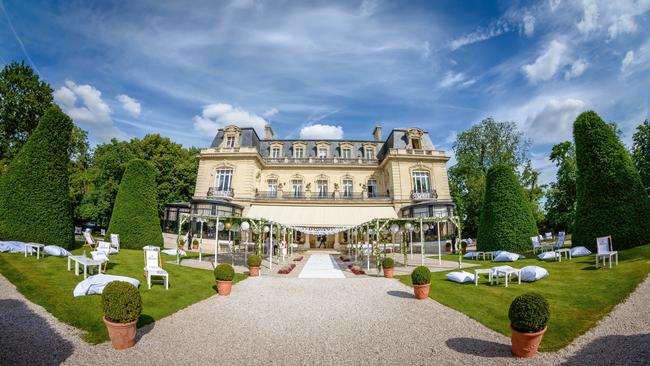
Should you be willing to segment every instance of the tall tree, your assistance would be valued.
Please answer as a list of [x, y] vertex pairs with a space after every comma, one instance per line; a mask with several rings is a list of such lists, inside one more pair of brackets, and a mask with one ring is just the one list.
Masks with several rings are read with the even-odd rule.
[[613, 130], [592, 110], [579, 115], [574, 124], [574, 133], [577, 168], [577, 196], [575, 225], [572, 240], [573, 245], [583, 245], [594, 249], [596, 237], [611, 235], [616, 248], [621, 249], [646, 244], [650, 237], [650, 200], [643, 186], [638, 172], [634, 166], [629, 153]]
[[85, 194], [88, 192], [90, 184], [90, 176], [89, 172], [90, 162], [90, 149], [86, 131], [82, 130], [74, 125], [71, 134], [69, 156], [70, 159], [68, 167], [69, 173], [69, 187], [70, 199], [74, 221], [81, 221], [80, 216], [79, 209]]
[[13, 62], [4, 67], [0, 72], [0, 175], [4, 171], [26, 141], [33, 129], [37, 126], [40, 119], [52, 104], [52, 88], [38, 77], [30, 66]]
[[650, 123], [647, 118], [643, 123], [638, 126], [633, 136], [632, 158], [640, 174], [641, 179], [647, 193], [650, 194]]
[[546, 213], [546, 218], [551, 228], [557, 231], [561, 231], [572, 232], [575, 218], [576, 200], [576, 162], [574, 146], [572, 142], [566, 141], [553, 146], [549, 159], [557, 166], [556, 181], [551, 183], [549, 189], [547, 190], [545, 207]]
[[485, 179], [488, 169], [492, 166], [498, 164], [505, 164], [517, 168], [525, 162], [529, 144], [517, 128], [515, 122], [496, 122], [491, 118], [486, 118], [482, 122], [459, 134], [453, 147], [457, 162], [449, 171], [452, 198], [457, 206], [457, 212], [463, 221], [463, 232], [465, 236], [473, 237], [477, 235], [481, 207], [485, 190]]
[[545, 223], [545, 216], [540, 206], [540, 201], [544, 194], [545, 185], [539, 185], [539, 172], [533, 169], [531, 160], [528, 160], [525, 164], [521, 176], [521, 182], [528, 205], [535, 220], [538, 231]]

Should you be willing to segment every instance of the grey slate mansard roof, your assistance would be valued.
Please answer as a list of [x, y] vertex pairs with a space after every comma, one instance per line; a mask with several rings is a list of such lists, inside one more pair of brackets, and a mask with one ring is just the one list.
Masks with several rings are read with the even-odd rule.
[[[363, 157], [363, 143], [374, 143], [377, 147], [377, 158], [382, 159], [388, 148], [397, 148], [402, 149], [406, 148], [408, 144], [407, 135], [407, 129], [401, 128], [392, 130], [389, 135], [384, 141], [367, 140], [332, 140], [322, 139], [316, 140], [294, 139], [278, 139], [264, 140], [260, 139], [254, 129], [249, 127], [243, 127], [240, 132], [239, 143], [240, 147], [253, 147], [257, 149], [262, 157], [268, 157], [270, 153], [270, 144], [277, 142], [283, 143], [283, 148], [282, 157], [289, 157], [293, 156], [292, 147], [293, 142], [304, 142], [307, 146], [306, 157], [317, 157], [316, 143], [322, 141], [330, 143], [330, 157], [341, 157], [340, 144], [345, 143], [351, 143], [353, 146], [353, 158]], [[421, 139], [422, 149], [429, 150], [435, 149], [427, 131]], [[214, 148], [219, 146], [222, 142], [224, 137], [224, 131], [220, 129], [214, 139], [210, 147]]]

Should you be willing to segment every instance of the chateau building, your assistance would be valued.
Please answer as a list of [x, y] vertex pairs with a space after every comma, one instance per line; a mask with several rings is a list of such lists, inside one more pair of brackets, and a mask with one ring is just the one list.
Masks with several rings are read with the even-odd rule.
[[[176, 209], [187, 210], [198, 216], [241, 216], [266, 219], [290, 226], [309, 228], [333, 228], [357, 225], [375, 218], [452, 216], [454, 208], [450, 194], [446, 165], [449, 158], [444, 151], [436, 149], [428, 133], [419, 128], [393, 129], [384, 140], [381, 126], [375, 126], [371, 140], [325, 140], [281, 139], [275, 138], [271, 125], [266, 125], [264, 138], [260, 138], [253, 128], [242, 128], [232, 125], [219, 130], [210, 147], [200, 151], [195, 193], [191, 204], [179, 205]], [[302, 239], [306, 247], [317, 247], [316, 238], [307, 236]], [[338, 247], [339, 235], [332, 235], [326, 239], [329, 247]], [[173, 220], [178, 213], [171, 204], [168, 208], [165, 220]]]

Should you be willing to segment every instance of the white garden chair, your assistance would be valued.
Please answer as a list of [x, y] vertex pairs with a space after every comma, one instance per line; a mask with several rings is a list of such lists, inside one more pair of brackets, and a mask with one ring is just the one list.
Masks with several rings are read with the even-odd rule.
[[543, 253], [543, 249], [539, 236], [531, 236], [530, 239], [532, 243], [533, 247], [533, 253], [536, 254], [537, 250], [538, 250]]
[[117, 252], [119, 252], [120, 248], [120, 245], [119, 234], [112, 234], [110, 235], [111, 243], [111, 247]]
[[601, 257], [603, 261], [603, 266], [605, 266], [606, 260], [609, 259], [609, 264], [610, 270], [612, 267], [612, 257], [614, 257], [617, 265], [618, 265], [618, 251], [613, 251], [612, 242], [611, 236], [606, 236], [604, 237], [599, 237], [596, 239], [597, 243], [596, 266], [597, 269]]
[[92, 236], [90, 231], [84, 231], [83, 234], [85, 241], [84, 247], [85, 246], [87, 246], [94, 250], [97, 245], [97, 244]]
[[562, 231], [558, 233], [557, 240], [554, 246], [556, 250], [560, 249], [564, 246], [565, 240], [566, 235], [564, 231]]
[[109, 256], [111, 251], [110, 243], [101, 241], [98, 241], [94, 251], [90, 251], [91, 258], [96, 261], [101, 261], [104, 271], [106, 271], [109, 260]]
[[165, 289], [168, 289], [169, 276], [167, 272], [162, 267], [162, 263], [160, 253], [160, 249], [157, 247], [151, 247], [149, 246], [144, 248], [144, 254], [145, 264], [144, 271], [147, 278], [148, 288], [151, 289], [152, 277], [162, 277], [164, 281]]
[[548, 240], [552, 240], [553, 238], [553, 233], [551, 232], [546, 232], [545, 235], [545, 239]]

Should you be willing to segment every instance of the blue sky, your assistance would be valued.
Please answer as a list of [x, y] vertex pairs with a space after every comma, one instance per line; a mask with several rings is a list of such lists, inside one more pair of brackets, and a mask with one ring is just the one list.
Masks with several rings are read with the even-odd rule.
[[648, 116], [650, 105], [650, 1], [607, 0], [518, 2], [459, 1], [399, 2], [376, 0], [332, 2], [282, 1], [157, 1], [117, 2], [0, 0], [0, 63], [24, 59], [55, 89], [55, 99], [80, 127], [88, 131], [93, 143], [159, 133], [187, 146], [208, 146], [217, 128], [232, 123], [260, 128], [269, 121], [280, 138], [324, 137], [369, 138], [374, 124], [381, 123], [386, 131], [396, 127], [416, 126], [428, 130], [435, 145], [450, 151], [455, 135], [486, 117], [516, 122], [532, 142], [531, 157], [547, 183], [555, 172], [547, 157], [551, 145], [571, 138], [571, 124], [578, 112], [594, 109], [606, 120], [619, 122], [627, 144], [636, 125]]

